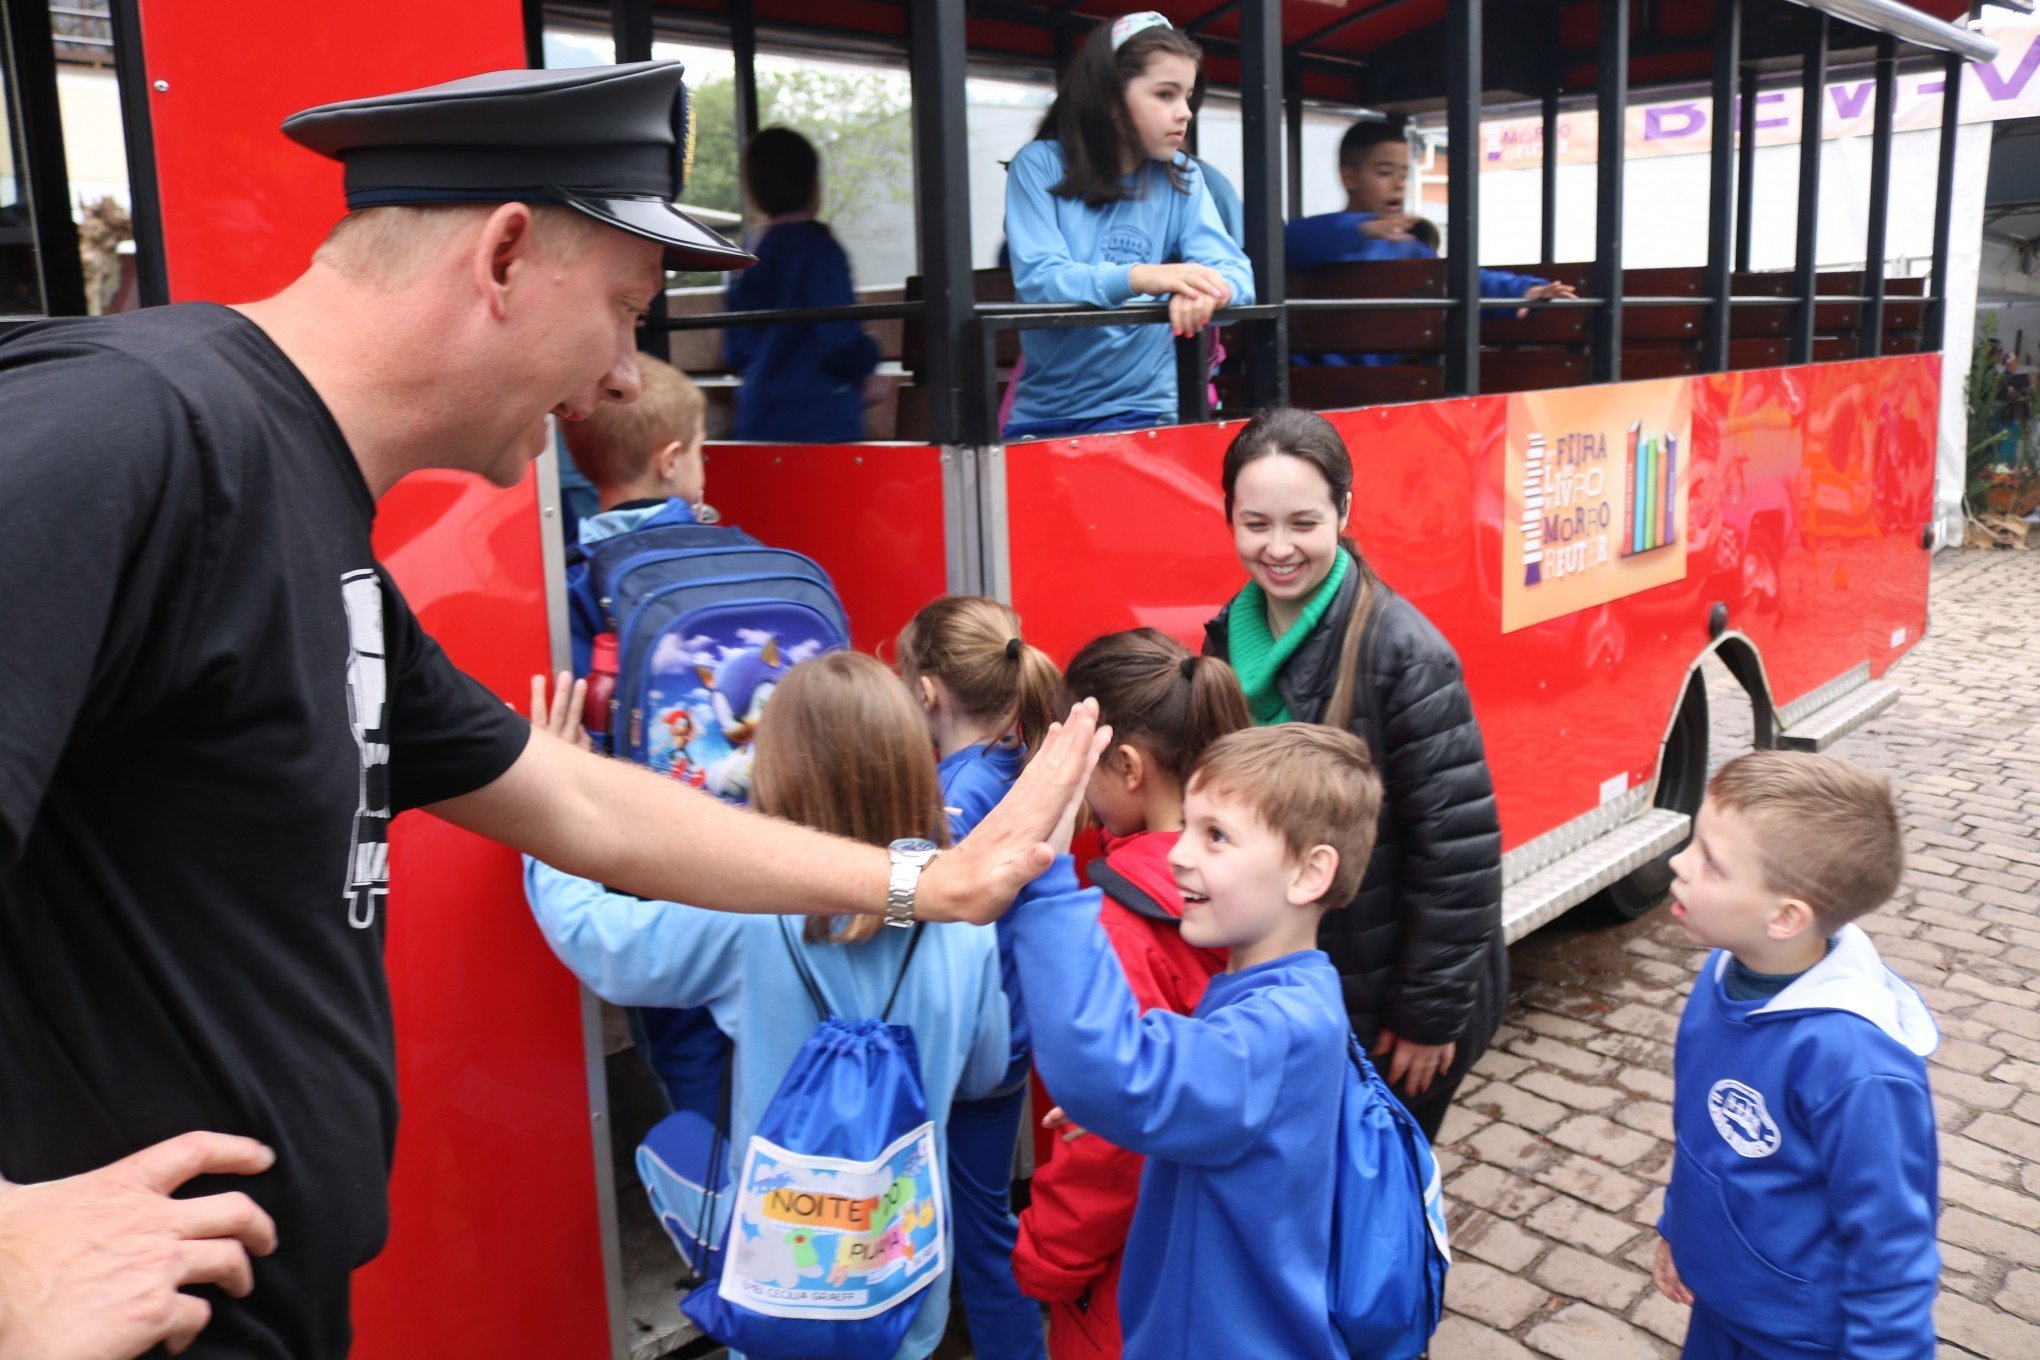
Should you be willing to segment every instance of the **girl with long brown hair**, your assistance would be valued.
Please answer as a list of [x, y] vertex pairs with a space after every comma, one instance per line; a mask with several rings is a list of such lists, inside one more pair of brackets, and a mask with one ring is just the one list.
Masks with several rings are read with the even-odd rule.
[[[897, 984], [890, 1019], [914, 1032], [929, 1116], [940, 1132], [955, 1100], [994, 1090], [1004, 1076], [1009, 1054], [1006, 1006], [992, 934], [962, 923], [886, 931], [876, 916], [805, 918], [798, 932], [782, 916], [737, 915], [624, 896], [530, 860], [526, 880], [542, 932], [563, 963], [604, 1000], [628, 1006], [706, 1006], [735, 1047], [730, 1106], [731, 1170], [816, 1020], [798, 968], [804, 963], [834, 1014], [849, 1018], [878, 1017]], [[754, 809], [879, 847], [904, 838], [949, 842], [923, 717], [883, 663], [839, 651], [794, 666], [777, 688], [755, 739]], [[939, 1281], [928, 1293], [894, 1360], [919, 1360], [936, 1348], [947, 1320], [948, 1287]], [[906, 968], [910, 936], [920, 940]]]

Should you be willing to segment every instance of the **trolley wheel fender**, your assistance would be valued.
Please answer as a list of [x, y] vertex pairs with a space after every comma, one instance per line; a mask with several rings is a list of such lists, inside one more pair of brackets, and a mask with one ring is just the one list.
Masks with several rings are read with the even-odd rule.
[[[1654, 806], [1696, 816], [1704, 796], [1708, 771], [1709, 713], [1704, 675], [1696, 665], [1687, 683], [1678, 710], [1661, 750]], [[1603, 922], [1614, 923], [1636, 920], [1666, 899], [1673, 876], [1670, 863], [1691, 838], [1686, 839], [1589, 899], [1588, 906]]]

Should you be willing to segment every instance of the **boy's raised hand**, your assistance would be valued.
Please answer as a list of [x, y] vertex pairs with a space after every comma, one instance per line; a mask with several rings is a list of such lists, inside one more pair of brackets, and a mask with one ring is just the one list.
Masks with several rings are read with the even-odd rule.
[[[1535, 286], [1528, 290], [1522, 296], [1525, 301], [1534, 301], [1552, 299], [1568, 299], [1577, 298], [1578, 294], [1575, 287], [1567, 283], [1554, 281]], [[1518, 319], [1530, 316], [1531, 309], [1522, 307], [1516, 313]]]
[[[1096, 761], [1110, 742], [1111, 728], [1098, 726], [1096, 701], [1086, 700], [1074, 707], [1066, 721], [1055, 726], [1006, 796], [957, 847], [937, 857], [923, 873], [916, 897], [916, 917], [932, 922], [963, 921], [984, 924], [1000, 916], [1025, 885], [1050, 866], [1057, 852], [1050, 843], [1073, 812]], [[1067, 849], [1067, 830], [1061, 845]]]
[[1358, 225], [1360, 234], [1378, 239], [1394, 241], [1406, 241], [1412, 239], [1411, 229], [1418, 219], [1415, 215], [1406, 213], [1374, 216]]

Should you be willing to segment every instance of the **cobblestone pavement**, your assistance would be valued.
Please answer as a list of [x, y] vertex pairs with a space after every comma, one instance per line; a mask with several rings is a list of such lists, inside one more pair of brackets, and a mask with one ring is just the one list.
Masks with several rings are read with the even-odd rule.
[[[1949, 551], [1935, 558], [1930, 633], [1893, 673], [1905, 691], [1898, 706], [1832, 751], [1891, 776], [1907, 827], [1908, 869], [1898, 900], [1862, 921], [1890, 964], [1921, 990], [1944, 1034], [1931, 1066], [1941, 1139], [1943, 1285], [1936, 1313], [1942, 1360], [2037, 1360], [2040, 1352], [2040, 841], [2040, 552]], [[1514, 947], [1512, 1004], [1496, 1044], [1471, 1073], [1439, 1140], [1456, 1258], [1432, 1360], [1480, 1360], [1540, 1356], [1569, 1360], [1623, 1360], [1676, 1355], [1687, 1315], [1654, 1289], [1648, 1272], [1671, 1154], [1672, 1045], [1680, 1007], [1702, 957], [1662, 908], [1629, 925], [1600, 930], [1559, 922]], [[1725, 671], [1710, 677], [1716, 763], [1750, 746], [1749, 706]]]

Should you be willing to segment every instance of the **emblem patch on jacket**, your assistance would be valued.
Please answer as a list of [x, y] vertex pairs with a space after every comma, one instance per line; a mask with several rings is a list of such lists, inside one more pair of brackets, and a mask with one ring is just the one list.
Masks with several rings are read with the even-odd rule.
[[1781, 1144], [1780, 1130], [1769, 1114], [1761, 1093], [1737, 1081], [1725, 1079], [1711, 1087], [1707, 1100], [1709, 1114], [1718, 1132], [1739, 1155], [1748, 1158], [1762, 1158], [1777, 1152]]

